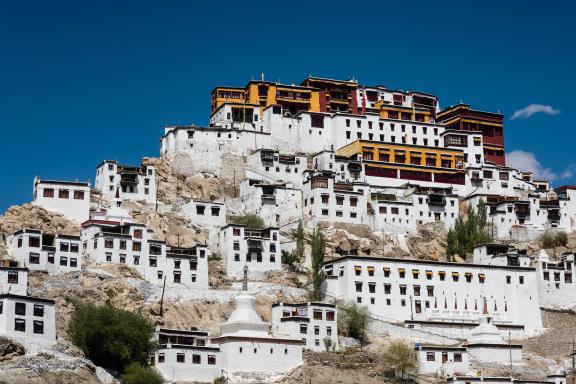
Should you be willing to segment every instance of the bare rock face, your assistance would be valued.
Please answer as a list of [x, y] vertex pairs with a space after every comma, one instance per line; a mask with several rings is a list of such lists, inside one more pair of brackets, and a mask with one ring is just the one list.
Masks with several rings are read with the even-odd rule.
[[78, 224], [70, 220], [61, 214], [49, 211], [39, 206], [29, 203], [19, 206], [11, 206], [0, 218], [0, 233], [6, 236], [11, 234], [18, 230], [25, 228], [30, 228], [39, 229], [46, 232], [56, 234], [64, 234], [73, 235], [79, 233], [80, 229]]
[[12, 340], [5, 337], [0, 337], [0, 362], [10, 360], [16, 356], [20, 356], [25, 354], [25, 348], [21, 344], [17, 343]]

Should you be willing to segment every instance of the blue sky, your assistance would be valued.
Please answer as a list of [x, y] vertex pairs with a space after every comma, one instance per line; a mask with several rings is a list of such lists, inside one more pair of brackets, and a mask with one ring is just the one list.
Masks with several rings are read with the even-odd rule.
[[[362, 84], [383, 84], [393, 88], [424, 91], [439, 95], [442, 107], [463, 101], [477, 108], [506, 114], [505, 136], [507, 152], [516, 151], [515, 161], [554, 179], [555, 184], [574, 183], [573, 128], [576, 55], [573, 17], [576, 5], [566, 2], [445, 1], [441, 2], [293, 1], [287, 2], [225, 1], [196, 4], [191, 1], [52, 1], [21, 1], [3, 2], [0, 14], [0, 155], [4, 172], [0, 197], [0, 213], [11, 205], [31, 201], [33, 176], [40, 175], [44, 178], [94, 180], [95, 167], [103, 158], [136, 164], [144, 156], [158, 156], [160, 138], [165, 124], [205, 124], [209, 116], [209, 92], [218, 84], [241, 86], [264, 71], [266, 79], [289, 83], [301, 81], [307, 74], [338, 78], [356, 77]], [[526, 118], [510, 119], [514, 112], [533, 104], [545, 105], [553, 108]]]

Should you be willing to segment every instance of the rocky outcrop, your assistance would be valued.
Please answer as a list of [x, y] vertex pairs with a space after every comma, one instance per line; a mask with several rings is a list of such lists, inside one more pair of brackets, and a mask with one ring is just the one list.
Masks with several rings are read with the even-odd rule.
[[77, 235], [81, 229], [78, 224], [70, 220], [61, 214], [49, 211], [39, 206], [28, 203], [21, 206], [11, 206], [0, 218], [0, 258], [5, 252], [5, 241], [7, 236], [23, 228], [28, 228], [39, 229], [48, 233], [55, 234], [60, 234]]
[[5, 337], [0, 337], [0, 362], [10, 360], [16, 356], [20, 356], [25, 354], [25, 348], [20, 344], [12, 340]]

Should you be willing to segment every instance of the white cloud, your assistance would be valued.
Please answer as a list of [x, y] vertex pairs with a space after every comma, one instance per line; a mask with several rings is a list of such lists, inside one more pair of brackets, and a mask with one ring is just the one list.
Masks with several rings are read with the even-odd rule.
[[552, 169], [544, 167], [538, 160], [533, 153], [519, 150], [506, 153], [506, 162], [508, 166], [512, 167], [524, 172], [532, 172], [536, 180], [547, 180], [551, 181], [572, 178], [576, 173], [576, 164], [569, 165], [566, 169], [559, 173], [554, 172]]
[[553, 106], [538, 104], [531, 104], [520, 110], [515, 111], [510, 120], [521, 119], [526, 119], [530, 118], [534, 114], [539, 113], [543, 113], [550, 116], [558, 115], [561, 111], [552, 107]]

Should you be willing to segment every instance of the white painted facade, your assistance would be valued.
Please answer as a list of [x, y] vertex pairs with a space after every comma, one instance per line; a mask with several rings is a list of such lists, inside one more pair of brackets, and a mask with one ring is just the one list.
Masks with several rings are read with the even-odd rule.
[[445, 378], [452, 377], [458, 374], [467, 374], [470, 368], [469, 356], [466, 347], [460, 346], [432, 345], [423, 345], [417, 344], [415, 347], [416, 357], [418, 362], [420, 374], [431, 374], [438, 375]]
[[[339, 348], [337, 329], [337, 310], [335, 305], [331, 304], [309, 302], [307, 303], [298, 303], [294, 304], [278, 303], [272, 305], [272, 334], [279, 337], [281, 336], [293, 339], [301, 338], [304, 344], [304, 348], [319, 352], [328, 350], [338, 350]], [[325, 339], [329, 339], [329, 345], [326, 344]]]
[[56, 340], [55, 319], [55, 302], [51, 300], [27, 296], [28, 268], [0, 267], [0, 335], [20, 341], [25, 341], [45, 343], [51, 343]]
[[92, 220], [83, 224], [81, 236], [83, 251], [87, 256], [100, 264], [109, 263], [116, 263], [125, 264], [136, 269], [145, 279], [154, 284], [161, 285], [166, 281], [167, 286], [180, 286], [190, 288], [208, 288], [208, 258], [210, 253], [207, 247], [203, 245], [187, 248], [166, 246], [165, 241], [152, 240], [152, 233], [144, 224], [127, 223], [121, 224], [120, 222]]
[[140, 167], [121, 165], [115, 161], [105, 160], [97, 166], [95, 182], [95, 189], [100, 191], [104, 199], [111, 201], [117, 198], [123, 200], [144, 201], [149, 204], [154, 204], [156, 201], [156, 180], [155, 167], [151, 165], [146, 165], [142, 164]]
[[195, 329], [187, 330], [165, 329], [157, 327], [153, 340], [158, 343], [159, 348], [155, 350], [151, 358], [151, 363], [162, 375], [167, 381], [178, 382], [192, 380], [202, 382], [211, 382], [216, 378], [222, 376], [223, 372], [220, 347], [211, 345], [209, 333]]
[[218, 202], [195, 200], [194, 199], [181, 206], [183, 215], [196, 225], [212, 228], [219, 228], [226, 225], [226, 208], [224, 203]]
[[211, 382], [218, 377], [230, 374], [245, 373], [272, 375], [284, 373], [302, 364], [302, 341], [298, 338], [290, 338], [271, 335], [269, 331], [270, 325], [262, 320], [255, 311], [255, 297], [243, 293], [235, 297], [235, 309], [228, 320], [220, 326], [222, 334], [218, 337], [212, 337], [206, 332], [195, 330], [179, 330], [157, 329], [155, 339], [160, 345], [151, 358], [151, 362], [161, 373], [166, 380], [175, 381]]
[[79, 223], [85, 222], [89, 218], [90, 200], [90, 184], [82, 182], [75, 182], [47, 180], [36, 177], [34, 180], [34, 193], [33, 204], [38, 205], [50, 211], [60, 213], [73, 220]]
[[269, 183], [278, 184], [283, 183], [292, 184], [294, 187], [301, 188], [303, 180], [302, 174], [307, 168], [307, 156], [300, 154], [285, 154], [275, 150], [259, 149], [247, 157], [247, 164], [250, 173], [246, 176], [251, 179]]
[[260, 230], [255, 230], [247, 228], [243, 225], [230, 224], [221, 228], [219, 234], [219, 247], [220, 255], [226, 265], [227, 272], [228, 276], [242, 277], [244, 266], [248, 265], [251, 276], [260, 276], [267, 272], [281, 269], [281, 255], [280, 236], [278, 228], [271, 227]]
[[74, 271], [80, 271], [81, 267], [81, 243], [80, 236], [58, 235], [51, 235], [35, 229], [23, 229], [9, 236], [7, 240], [8, 250], [9, 255], [21, 265], [31, 270], [47, 271], [50, 274], [56, 274]]
[[487, 299], [489, 312], [495, 324], [502, 328], [521, 327], [525, 330], [540, 329], [542, 324], [535, 269], [525, 267], [451, 263], [406, 259], [368, 258], [349, 256], [325, 262], [323, 268], [327, 276], [323, 290], [328, 296], [351, 301], [367, 306], [370, 312], [376, 317], [398, 321], [408, 321], [412, 324], [459, 326], [467, 324], [477, 324], [483, 300]]
[[272, 184], [262, 183], [249, 179], [243, 181], [240, 185], [240, 198], [244, 206], [245, 211], [256, 214], [264, 220], [265, 225], [277, 227], [298, 221], [302, 216], [302, 190], [294, 188], [286, 184]]
[[310, 174], [304, 183], [303, 188], [303, 202], [304, 217], [312, 217], [319, 221], [332, 222], [340, 222], [354, 224], [366, 224], [367, 218], [367, 198], [369, 186], [363, 183], [339, 183], [335, 182], [333, 174], [326, 173], [324, 174]]

